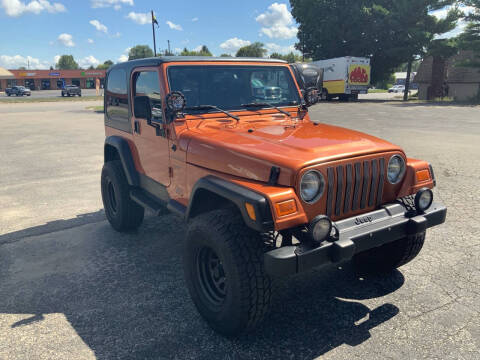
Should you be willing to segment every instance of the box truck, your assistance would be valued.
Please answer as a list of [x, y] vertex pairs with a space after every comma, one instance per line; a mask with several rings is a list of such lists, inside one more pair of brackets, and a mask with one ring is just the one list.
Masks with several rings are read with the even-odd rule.
[[328, 100], [337, 97], [341, 100], [346, 100], [357, 99], [359, 94], [367, 94], [370, 83], [370, 76], [371, 70], [369, 58], [348, 56], [346, 57], [315, 61], [312, 63], [325, 70], [324, 72], [322, 99]]

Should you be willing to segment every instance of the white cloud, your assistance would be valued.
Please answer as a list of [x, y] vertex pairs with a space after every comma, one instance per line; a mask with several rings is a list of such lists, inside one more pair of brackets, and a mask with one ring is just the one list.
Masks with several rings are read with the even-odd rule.
[[142, 25], [146, 24], [151, 23], [151, 14], [149, 13], [142, 13], [130, 12], [126, 17], [130, 19], [138, 24]]
[[120, 32], [116, 32], [116, 33], [110, 36], [113, 38], [117, 38], [121, 37], [122, 34]]
[[240, 48], [251, 44], [251, 42], [247, 40], [243, 40], [236, 37], [229, 39], [221, 44], [220, 43], [220, 48], [231, 54], [235, 53]]
[[112, 7], [116, 10], [120, 10], [122, 5], [128, 5], [133, 6], [135, 1], [131, 0], [91, 0], [91, 4], [92, 8], [103, 8]]
[[75, 45], [74, 41], [73, 43], [73, 39], [72, 35], [65, 33], [63, 33], [58, 36], [58, 41], [62, 44], [67, 47], [74, 47]]
[[106, 26], [98, 21], [99, 20], [90, 20], [89, 23], [97, 29], [95, 30], [106, 33], [108, 32], [108, 30], [107, 26]]
[[166, 21], [166, 23], [170, 28], [171, 29], [179, 31], [182, 31], [183, 29], [181, 25], [175, 24], [174, 23], [170, 21]]
[[61, 57], [60, 55], [56, 55], [55, 57], [54, 55], [54, 63], [57, 64]]
[[200, 45], [196, 47], [192, 50], [198, 52], [202, 50], [202, 45]]
[[0, 6], [4, 8], [7, 15], [13, 17], [17, 17], [22, 15], [25, 13], [30, 13], [39, 14], [44, 11], [51, 13], [57, 13], [67, 11], [64, 5], [60, 3], [53, 3], [49, 1], [45, 0], [34, 0], [27, 3], [27, 2], [19, 0], [1, 0]]
[[123, 54], [118, 58], [118, 62], [124, 62], [128, 61], [128, 55]]
[[25, 67], [31, 69], [48, 69], [50, 65], [47, 61], [41, 61], [40, 59], [29, 56], [23, 57], [25, 56], [17, 55], [12, 56], [4, 55], [0, 55], [0, 66], [9, 69], [17, 69], [20, 67]]
[[124, 51], [124, 52], [117, 60], [117, 62], [124, 62], [128, 61], [128, 55], [131, 49], [131, 47], [127, 47]]
[[95, 67], [101, 62], [97, 59], [92, 55], [88, 56], [83, 58], [78, 61], [80, 67], [83, 68], [87, 68], [91, 66]]
[[87, 42], [90, 44], [93, 44], [94, 42], [94, 40], [89, 38], [88, 40], [87, 38]]
[[286, 4], [280, 4], [276, 2], [269, 6], [267, 11], [256, 17], [257, 22], [262, 25], [261, 32], [271, 38], [289, 39], [295, 37], [298, 31], [296, 27], [291, 25], [294, 23], [292, 15], [288, 10]]
[[269, 53], [273, 53], [274, 52], [282, 54], [287, 54], [291, 52], [298, 53], [299, 55], [299, 52], [295, 49], [294, 45], [283, 46], [273, 43], [267, 43], [265, 46]]
[[194, 19], [193, 17], [191, 21], [194, 22], [196, 22], [200, 19], [198, 17], [194, 17]]

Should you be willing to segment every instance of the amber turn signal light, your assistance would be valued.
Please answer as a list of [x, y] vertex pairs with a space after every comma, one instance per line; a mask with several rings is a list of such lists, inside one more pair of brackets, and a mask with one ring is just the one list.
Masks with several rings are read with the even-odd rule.
[[289, 215], [294, 213], [297, 212], [297, 208], [296, 203], [294, 199], [293, 199], [278, 203], [275, 204], [276, 212], [279, 217]]
[[245, 205], [245, 207], [247, 211], [249, 217], [254, 221], [256, 221], [256, 215], [254, 207], [251, 203], [246, 202]]
[[429, 170], [425, 169], [426, 170], [421, 170], [416, 172], [416, 174], [417, 182], [421, 182], [425, 181], [430, 180], [430, 175]]

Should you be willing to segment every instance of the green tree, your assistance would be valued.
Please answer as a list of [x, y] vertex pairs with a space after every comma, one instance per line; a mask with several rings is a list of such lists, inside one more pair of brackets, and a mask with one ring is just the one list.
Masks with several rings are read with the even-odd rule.
[[232, 55], [230, 54], [224, 53], [219, 56], [221, 57], [232, 57]]
[[152, 57], [154, 56], [153, 51], [148, 45], [137, 45], [133, 47], [132, 47], [129, 52], [128, 59], [129, 60], [139, 59]]
[[255, 42], [255, 43], [242, 47], [237, 51], [236, 56], [237, 57], [253, 57], [260, 58], [264, 57], [267, 52], [268, 51], [264, 48], [264, 44], [260, 42]]
[[59, 59], [56, 65], [56, 69], [63, 70], [72, 70], [79, 69], [79, 66], [72, 55], [62, 55]]
[[19, 70], [26, 70], [26, 67], [24, 66], [22, 66], [17, 69]]
[[274, 52], [270, 56], [271, 59], [277, 59], [286, 61], [289, 63], [302, 62], [302, 56], [291, 52], [287, 54], [282, 54]]
[[114, 64], [113, 61], [109, 60], [108, 60], [103, 63], [104, 64], [99, 64], [97, 67], [97, 69], [101, 70], [105, 70], [107, 69]]
[[418, 55], [422, 55], [435, 36], [452, 30], [456, 25], [459, 14], [458, 10], [455, 6], [448, 12], [448, 16], [443, 19], [438, 19], [430, 13], [435, 10], [442, 9], [446, 6], [456, 4], [456, 0], [337, 0], [291, 0], [292, 14], [299, 25], [297, 49], [316, 59], [325, 59], [346, 56], [363, 56], [371, 58], [373, 83], [388, 79], [397, 67], [403, 63], [413, 64]]
[[460, 49], [465, 50], [474, 50], [474, 57], [471, 59], [463, 62], [459, 65], [467, 67], [473, 67], [480, 68], [480, 0], [466, 0], [464, 5], [472, 6], [475, 10], [464, 18], [469, 22], [464, 32], [458, 36], [457, 43]]
[[213, 56], [212, 54], [206, 45], [203, 45], [200, 49], [199, 51], [193, 50], [189, 50], [185, 47], [181, 53], [180, 55], [183, 56]]

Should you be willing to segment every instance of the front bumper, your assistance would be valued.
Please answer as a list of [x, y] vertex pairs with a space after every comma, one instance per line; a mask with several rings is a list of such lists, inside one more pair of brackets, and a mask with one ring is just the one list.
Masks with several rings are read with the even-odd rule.
[[338, 231], [338, 240], [331, 242], [323, 242], [319, 247], [304, 249], [300, 246], [285, 246], [265, 253], [264, 260], [266, 272], [272, 276], [284, 276], [301, 272], [317, 267], [351, 259], [356, 254], [414, 234], [422, 232], [431, 227], [444, 223], [447, 210], [445, 206], [435, 202], [423, 214], [412, 217], [407, 217], [405, 207], [398, 203], [383, 205], [381, 209], [336, 222], [335, 225]]

